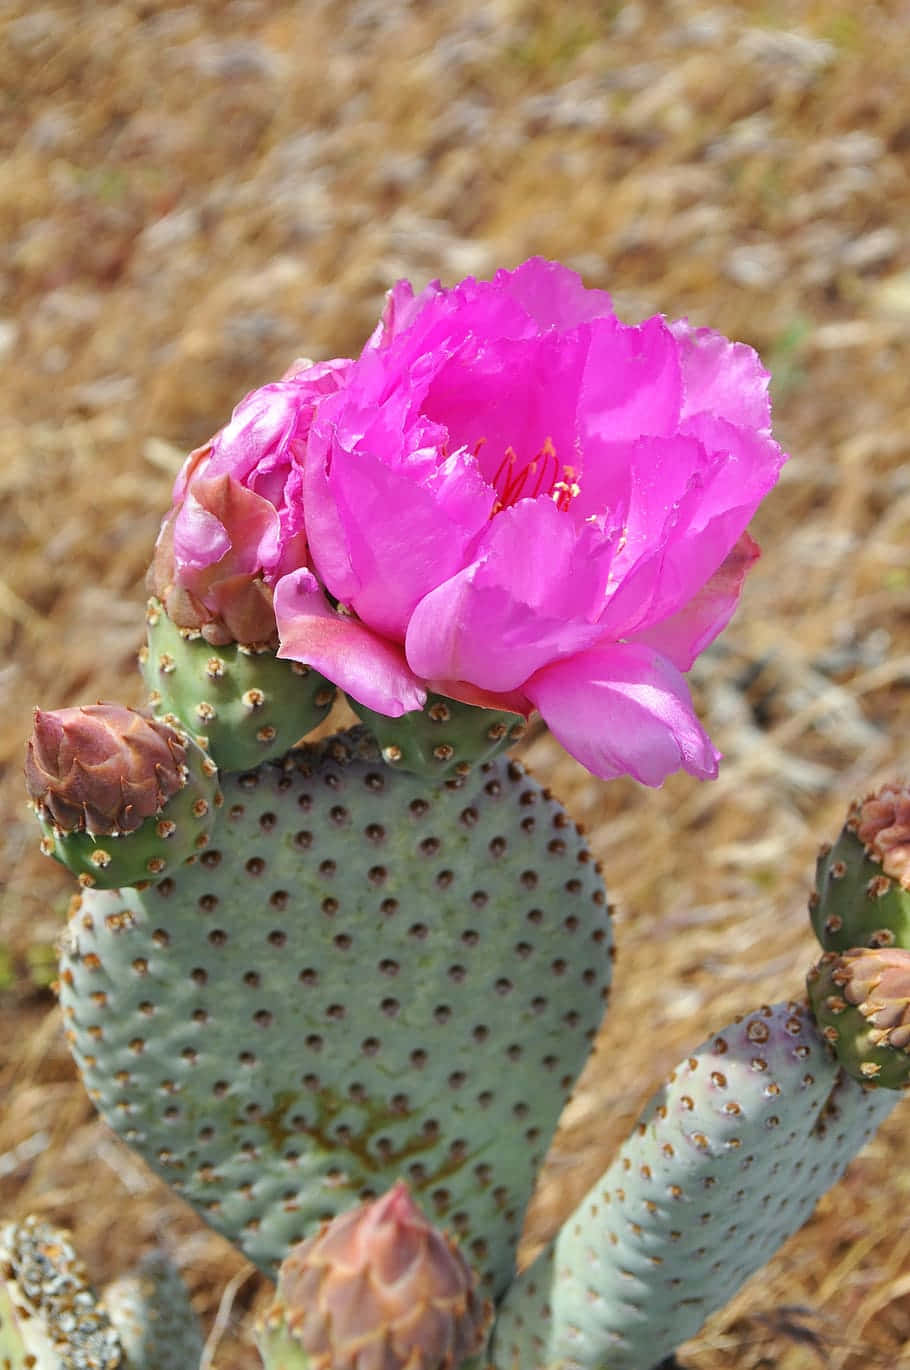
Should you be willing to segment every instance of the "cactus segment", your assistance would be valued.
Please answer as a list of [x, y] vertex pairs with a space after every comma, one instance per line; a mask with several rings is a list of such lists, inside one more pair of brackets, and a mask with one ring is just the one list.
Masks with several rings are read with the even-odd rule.
[[320, 1222], [405, 1178], [433, 1220], [451, 1226], [493, 1296], [509, 1281], [526, 1203], [560, 1112], [599, 1025], [609, 978], [610, 929], [602, 881], [585, 843], [560, 806], [516, 765], [500, 757], [470, 775], [433, 785], [387, 768], [363, 729], [356, 729], [249, 773], [226, 777], [219, 829], [200, 860], [145, 891], [84, 891], [62, 940], [60, 992], [67, 1033], [90, 1095], [111, 1124], [178, 1190], [268, 1273]]
[[889, 786], [851, 807], [845, 826], [833, 847], [823, 846], [817, 862], [816, 885], [808, 905], [815, 932], [824, 950], [841, 952], [856, 947], [896, 946], [910, 948], [910, 864], [906, 855], [910, 844], [910, 798], [905, 787]]
[[807, 985], [815, 1017], [826, 1041], [833, 1047], [842, 1066], [853, 1079], [870, 1081], [889, 1089], [902, 1089], [910, 1083], [910, 951], [900, 948], [856, 948], [842, 955], [828, 951], [808, 974]]
[[160, 1252], [151, 1252], [145, 1257], [136, 1271], [117, 1280], [103, 1291], [103, 1304], [118, 1335], [126, 1357], [129, 1370], [187, 1370], [200, 1364], [204, 1343], [201, 1327], [190, 1302], [189, 1295], [180, 1273], [168, 1257]]
[[493, 1306], [478, 1295], [475, 1275], [454, 1242], [427, 1221], [401, 1181], [386, 1194], [336, 1218], [290, 1252], [281, 1265], [276, 1298], [256, 1328], [256, 1339], [266, 1370], [310, 1367], [314, 1370], [362, 1370], [369, 1365], [389, 1370], [454, 1370], [483, 1348]]
[[465, 775], [473, 766], [490, 760], [519, 740], [525, 731], [525, 718], [520, 714], [477, 707], [442, 695], [430, 693], [423, 711], [411, 711], [395, 719], [376, 713], [348, 696], [349, 704], [377, 741], [384, 760], [389, 766], [430, 779], [444, 779], [451, 775]]
[[[41, 850], [66, 866], [83, 886], [105, 889], [158, 881], [196, 857], [207, 845], [221, 799], [215, 762], [185, 732], [159, 720], [148, 719], [135, 710], [101, 705], [38, 715], [28, 755], [27, 775], [32, 803], [42, 829]], [[96, 732], [102, 727], [106, 754], [103, 766], [90, 767], [76, 759], [63, 781], [49, 788], [47, 775], [39, 776], [36, 760], [42, 738], [58, 727], [63, 740], [56, 753], [63, 754], [66, 731], [74, 714]]]
[[125, 1364], [118, 1335], [88, 1284], [84, 1270], [66, 1234], [32, 1217], [19, 1224], [8, 1224], [0, 1228], [0, 1365], [6, 1370], [122, 1370]]
[[151, 599], [147, 608], [148, 642], [140, 653], [140, 668], [151, 695], [151, 706], [159, 716], [173, 716], [194, 734], [201, 735], [221, 771], [242, 771], [284, 754], [327, 716], [336, 695], [335, 687], [307, 665], [278, 658], [271, 648], [259, 650], [236, 643], [212, 647], [197, 630], [177, 628], [157, 600]]
[[839, 1068], [803, 1005], [785, 1002], [740, 1018], [684, 1060], [653, 1099], [607, 1171], [565, 1223], [553, 1245], [508, 1291], [495, 1332], [494, 1363], [510, 1370], [648, 1370], [690, 1336], [806, 1221], [820, 1196], [839, 1178], [849, 1161], [893, 1108], [897, 1096], [853, 1082]]

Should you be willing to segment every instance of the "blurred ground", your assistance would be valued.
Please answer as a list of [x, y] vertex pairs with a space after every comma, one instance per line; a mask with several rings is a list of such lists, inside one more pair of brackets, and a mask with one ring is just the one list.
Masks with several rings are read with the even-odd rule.
[[[777, 435], [794, 456], [754, 529], [765, 550], [735, 622], [695, 673], [701, 713], [727, 757], [713, 786], [675, 778], [660, 792], [592, 781], [543, 737], [529, 745], [527, 758], [587, 825], [618, 905], [618, 989], [595, 1062], [571, 1108], [529, 1229], [538, 1241], [599, 1171], [652, 1087], [686, 1049], [742, 1009], [797, 993], [812, 950], [804, 910], [815, 845], [836, 831], [850, 796], [910, 767], [910, 473], [909, 6], [905, 0], [767, 0], [763, 3], [369, 0], [27, 3], [0, 2], [0, 351], [5, 374], [0, 436], [0, 686], [4, 888], [0, 932], [0, 1203], [5, 1214], [36, 1210], [72, 1227], [95, 1276], [106, 1279], [166, 1228], [208, 1321], [240, 1260], [105, 1133], [74, 1079], [47, 983], [69, 884], [40, 856], [21, 792], [21, 752], [32, 706], [142, 697], [133, 662], [142, 631], [143, 573], [180, 456], [225, 421], [234, 402], [302, 354], [316, 358], [358, 351], [392, 280], [484, 274], [537, 253], [561, 258], [613, 293], [621, 316], [686, 315], [756, 345], [774, 372]], [[898, 1220], [908, 1194], [905, 1104], [802, 1233], [683, 1353], [693, 1370], [910, 1365], [910, 1235]], [[256, 1363], [242, 1329], [262, 1284], [253, 1276], [240, 1286], [214, 1363], [228, 1370]]]

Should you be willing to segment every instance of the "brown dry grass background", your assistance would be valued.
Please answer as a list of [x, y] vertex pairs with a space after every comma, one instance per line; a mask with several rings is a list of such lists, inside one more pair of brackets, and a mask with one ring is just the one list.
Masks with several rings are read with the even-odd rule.
[[[0, 344], [6, 381], [0, 431], [0, 691], [4, 882], [0, 939], [0, 1212], [36, 1211], [72, 1228], [96, 1278], [106, 1279], [166, 1230], [208, 1322], [240, 1261], [105, 1131], [74, 1078], [46, 980], [69, 884], [39, 855], [21, 792], [21, 752], [32, 706], [142, 697], [133, 662], [142, 631], [143, 573], [180, 456], [222, 423], [245, 390], [278, 375], [292, 358], [358, 351], [392, 280], [484, 274], [536, 252], [561, 258], [613, 293], [624, 318], [684, 314], [757, 346], [774, 372], [777, 434], [794, 456], [754, 529], [765, 550], [735, 622], [695, 671], [700, 710], [727, 757], [714, 785], [673, 778], [661, 792], [593, 781], [540, 737], [526, 756], [587, 825], [618, 905], [618, 990], [592, 1067], [570, 1108], [529, 1229], [538, 1240], [596, 1175], [659, 1077], [692, 1045], [744, 1008], [797, 993], [812, 951], [804, 904], [816, 844], [836, 831], [849, 798], [882, 777], [907, 774], [910, 664], [910, 449], [909, 7], [905, 0], [631, 1], [561, 0], [240, 0], [169, 4], [153, 0], [6, 0], [0, 7]], [[905, 1103], [805, 1228], [683, 1354], [694, 1370], [910, 1365], [910, 1248]], [[214, 1363], [228, 1370], [256, 1363], [243, 1324], [264, 1288], [254, 1275], [241, 1285]]]

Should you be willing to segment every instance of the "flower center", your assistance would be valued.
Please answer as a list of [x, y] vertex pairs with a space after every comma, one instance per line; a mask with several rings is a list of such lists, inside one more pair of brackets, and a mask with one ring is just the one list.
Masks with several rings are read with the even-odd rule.
[[[537, 455], [522, 463], [512, 446], [508, 447], [492, 481], [498, 495], [491, 517], [524, 498], [550, 497], [561, 512], [567, 511], [571, 502], [580, 492], [576, 469], [570, 465], [560, 463], [551, 439], [548, 436]], [[482, 439], [475, 445], [475, 457], [486, 440]]]

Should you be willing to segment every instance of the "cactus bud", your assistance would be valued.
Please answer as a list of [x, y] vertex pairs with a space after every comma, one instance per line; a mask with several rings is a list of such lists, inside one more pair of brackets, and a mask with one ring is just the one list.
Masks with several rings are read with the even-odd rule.
[[129, 708], [104, 703], [50, 712], [36, 710], [34, 732], [28, 744], [25, 768], [27, 791], [44, 832], [42, 849], [69, 867], [85, 885], [111, 888], [159, 878], [206, 845], [219, 798], [216, 767], [200, 747], [181, 731]]
[[808, 988], [815, 1016], [826, 1040], [834, 1047], [841, 1065], [855, 1079], [895, 1089], [910, 1085], [910, 951], [900, 948], [854, 948], [842, 954], [826, 953], [808, 976]]
[[335, 1218], [316, 1235], [295, 1246], [281, 1266], [276, 1299], [257, 1329], [257, 1339], [267, 1370], [291, 1365], [316, 1370], [451, 1370], [482, 1348], [491, 1309], [475, 1292], [476, 1277], [452, 1241], [426, 1220], [400, 1181], [386, 1195]]
[[96, 836], [134, 831], [181, 788], [185, 756], [184, 742], [174, 730], [124, 706], [100, 703], [93, 706], [69, 708], [53, 712], [36, 709], [34, 731], [28, 743], [25, 772], [28, 791], [39, 817], [65, 832], [84, 831]]
[[892, 783], [851, 806], [844, 828], [835, 844], [822, 850], [817, 863], [816, 888], [810, 899], [810, 914], [817, 937], [826, 950], [842, 952], [855, 947], [897, 946], [910, 948], [910, 788]]
[[910, 889], [910, 792], [905, 785], [887, 784], [856, 807], [853, 816], [856, 834], [870, 856], [879, 861], [885, 874], [897, 881], [905, 891]]

